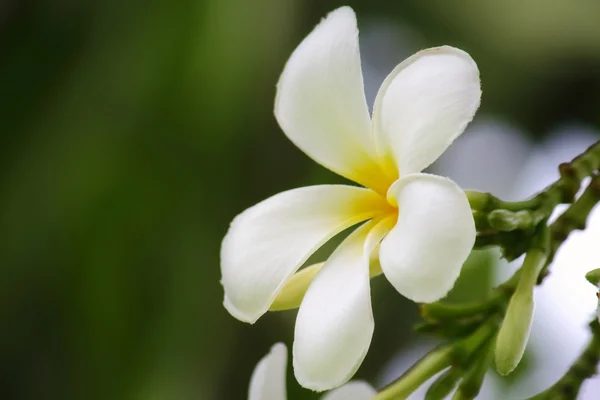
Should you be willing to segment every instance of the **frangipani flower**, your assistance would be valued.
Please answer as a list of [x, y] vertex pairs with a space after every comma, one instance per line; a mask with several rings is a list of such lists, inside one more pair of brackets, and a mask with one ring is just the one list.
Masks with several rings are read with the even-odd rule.
[[[222, 283], [225, 291], [224, 305], [232, 315], [242, 321], [253, 323], [270, 309], [285, 309], [300, 305], [296, 322], [293, 356], [294, 375], [302, 386], [320, 391], [339, 386], [350, 379], [367, 354], [374, 328], [370, 297], [370, 277], [382, 272], [399, 293], [416, 302], [430, 302], [443, 298], [452, 287], [474, 243], [475, 228], [469, 203], [463, 191], [449, 179], [420, 172], [438, 158], [463, 131], [478, 109], [481, 94], [478, 67], [466, 52], [447, 46], [420, 51], [397, 66], [380, 87], [371, 119], [364, 95], [355, 13], [348, 6], [332, 12], [307, 36], [290, 57], [279, 80], [274, 115], [288, 138], [318, 163], [364, 187], [344, 185], [324, 185], [299, 188], [280, 193], [248, 209], [236, 217], [222, 243], [221, 256]], [[362, 224], [342, 242], [325, 263], [298, 270], [318, 248], [338, 233], [357, 224]], [[370, 257], [379, 260], [370, 271]]]
[[[250, 381], [249, 394], [248, 400], [286, 400], [286, 379], [287, 347], [282, 343], [276, 343], [271, 349], [269, 353], [261, 359], [255, 368]], [[322, 396], [320, 400], [371, 400], [377, 393], [371, 386], [364, 382], [360, 381], [354, 381], [348, 383], [341, 387]]]

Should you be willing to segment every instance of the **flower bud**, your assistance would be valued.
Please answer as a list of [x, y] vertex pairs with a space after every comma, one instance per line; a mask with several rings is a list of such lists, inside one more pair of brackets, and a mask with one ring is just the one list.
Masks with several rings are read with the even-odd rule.
[[517, 291], [512, 297], [507, 310], [504, 320], [497, 337], [495, 353], [495, 359], [497, 371], [502, 375], [506, 375], [513, 371], [520, 361], [524, 353], [530, 333], [534, 310], [533, 289], [526, 291]]
[[530, 212], [524, 210], [515, 212], [500, 209], [492, 211], [488, 215], [488, 222], [492, 227], [502, 231], [509, 231], [531, 227], [533, 221]]
[[534, 310], [534, 303], [533, 292], [540, 272], [547, 260], [547, 248], [549, 241], [549, 231], [546, 227], [534, 241], [523, 262], [520, 278], [515, 291], [512, 296], [496, 341], [495, 358], [497, 370], [501, 375], [506, 375], [513, 371], [520, 361], [524, 353], [530, 333]]

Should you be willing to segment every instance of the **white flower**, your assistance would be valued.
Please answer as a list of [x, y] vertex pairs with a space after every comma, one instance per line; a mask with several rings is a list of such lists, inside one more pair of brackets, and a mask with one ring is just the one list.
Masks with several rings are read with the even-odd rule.
[[[282, 343], [278, 343], [273, 345], [269, 353], [261, 359], [255, 368], [251, 378], [249, 390], [249, 400], [286, 400], [286, 375], [287, 353], [286, 346]], [[367, 400], [371, 399], [376, 395], [376, 391], [372, 387], [366, 383], [361, 381], [354, 381], [348, 383], [341, 387], [322, 396], [320, 400]]]
[[[474, 243], [476, 229], [465, 193], [449, 179], [420, 172], [438, 158], [472, 119], [479, 105], [481, 93], [478, 67], [466, 52], [447, 46], [420, 51], [397, 66], [385, 80], [377, 96], [371, 121], [364, 94], [355, 13], [347, 6], [332, 12], [307, 36], [289, 58], [278, 84], [274, 115], [288, 138], [314, 160], [333, 171], [364, 186], [324, 185], [294, 189], [276, 195], [248, 209], [236, 217], [222, 243], [221, 256], [222, 283], [225, 290], [224, 305], [231, 314], [242, 321], [253, 323], [271, 307], [276, 299], [282, 299], [274, 308], [302, 300], [296, 321], [293, 360], [295, 376], [302, 386], [320, 391], [339, 386], [350, 379], [367, 353], [374, 329], [370, 297], [369, 258], [378, 256], [382, 270], [371, 270], [371, 276], [382, 271], [399, 293], [417, 302], [430, 302], [443, 298], [452, 287]], [[335, 235], [357, 223], [362, 223], [333, 253], [326, 262], [295, 273], [318, 248]]]

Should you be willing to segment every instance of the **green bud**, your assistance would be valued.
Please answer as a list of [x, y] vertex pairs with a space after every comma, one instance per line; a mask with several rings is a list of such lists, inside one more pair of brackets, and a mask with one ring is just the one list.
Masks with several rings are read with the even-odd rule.
[[502, 375], [506, 375], [514, 370], [522, 358], [529, 338], [534, 311], [533, 290], [526, 292], [516, 292], [511, 299], [504, 320], [497, 337], [495, 353], [495, 359], [497, 371]]
[[533, 220], [530, 212], [526, 211], [520, 211], [514, 212], [502, 209], [490, 211], [487, 218], [489, 223], [492, 227], [502, 231], [512, 231], [518, 229], [523, 229], [531, 227], [533, 224]]
[[522, 266], [519, 281], [510, 302], [497, 338], [495, 353], [495, 359], [497, 370], [501, 375], [506, 375], [514, 370], [522, 358], [529, 338], [535, 305], [534, 304], [533, 291], [539, 274], [547, 259], [546, 249], [548, 237], [548, 231], [546, 228], [542, 233], [527, 254]]
[[510, 231], [518, 229], [518, 221], [512, 212], [505, 210], [494, 210], [488, 214], [488, 223], [494, 228], [498, 229], [502, 231]]
[[588, 272], [585, 276], [588, 281], [589, 282], [593, 285], [597, 287], [600, 283], [600, 268], [599, 268]]

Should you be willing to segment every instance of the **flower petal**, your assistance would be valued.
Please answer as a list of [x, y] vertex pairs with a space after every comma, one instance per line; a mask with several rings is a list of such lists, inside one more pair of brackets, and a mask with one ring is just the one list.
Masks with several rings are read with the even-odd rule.
[[419, 173], [403, 177], [390, 188], [387, 199], [396, 201], [399, 206], [399, 213], [396, 225], [380, 244], [380, 261], [383, 272], [399, 293], [416, 302], [433, 302], [445, 296], [453, 286], [474, 244], [476, 232], [471, 210], [465, 193], [451, 180], [433, 175]]
[[371, 221], [358, 228], [336, 249], [308, 288], [298, 313], [295, 329], [295, 337], [293, 347], [293, 362], [295, 375], [299, 383], [304, 387], [319, 391], [327, 390], [340, 386], [351, 378], [362, 362], [370, 345], [374, 327], [371, 307], [369, 273], [369, 255], [378, 244], [387, 231], [387, 226]]
[[285, 283], [315, 250], [337, 233], [357, 223], [375, 216], [388, 206], [386, 200], [370, 190], [351, 186], [339, 185], [323, 185], [296, 189], [280, 193], [246, 210], [234, 219], [223, 241], [221, 249], [221, 262], [222, 282], [225, 292], [224, 305], [233, 316], [243, 321], [253, 323], [266, 312], [280, 289]]
[[405, 175], [422, 171], [440, 156], [464, 130], [466, 126], [472, 119], [480, 103], [481, 92], [478, 67], [467, 52], [448, 46], [442, 46], [421, 51], [406, 59], [393, 70], [383, 83], [376, 98], [373, 115], [373, 126], [377, 150], [388, 172], [394, 169], [397, 174]]
[[249, 400], [286, 400], [286, 379], [287, 347], [282, 343], [277, 343], [271, 347], [268, 354], [262, 358], [256, 366], [251, 377], [249, 389]]
[[325, 394], [320, 400], [369, 400], [373, 398], [377, 393], [368, 383], [361, 381], [353, 381], [346, 384], [339, 388]]
[[291, 55], [278, 82], [275, 106], [275, 115], [283, 131], [294, 144], [321, 165], [349, 179], [369, 187], [378, 186], [374, 181], [381, 178], [381, 173], [375, 161], [375, 152], [371, 137], [371, 123], [365, 97], [358, 42], [358, 32], [355, 14], [350, 7], [341, 7], [330, 13], [302, 42]]

